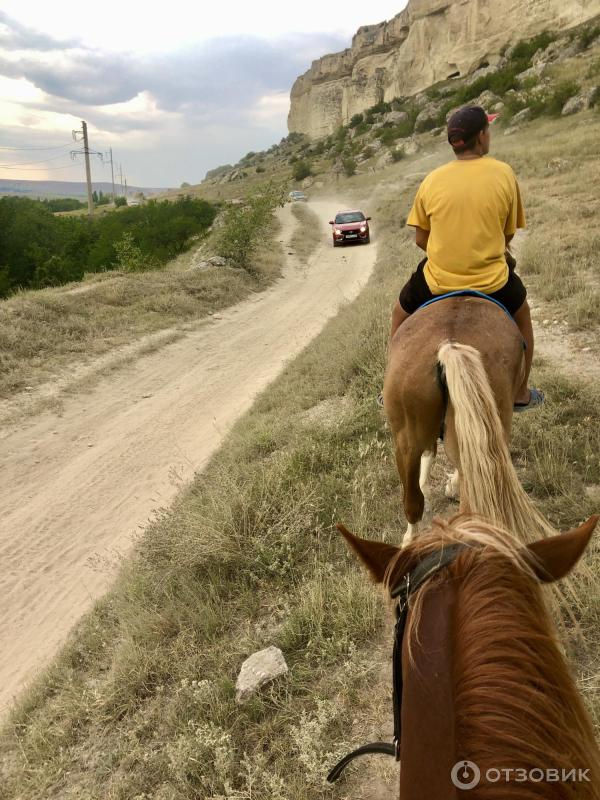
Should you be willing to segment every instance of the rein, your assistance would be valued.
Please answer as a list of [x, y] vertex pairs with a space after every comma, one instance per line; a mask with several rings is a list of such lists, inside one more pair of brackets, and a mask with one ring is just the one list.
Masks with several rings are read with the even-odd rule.
[[409, 598], [430, 578], [439, 571], [452, 563], [455, 559], [468, 545], [457, 543], [443, 548], [426, 556], [411, 572], [406, 574], [390, 592], [391, 597], [398, 600], [396, 611], [397, 619], [394, 632], [392, 692], [392, 699], [394, 722], [393, 742], [373, 742], [362, 746], [349, 753], [336, 764], [327, 776], [327, 782], [332, 783], [338, 779], [347, 765], [357, 757], [368, 754], [382, 754], [395, 757], [396, 761], [400, 761], [402, 695], [403, 687], [402, 662], [402, 649], [409, 608]]

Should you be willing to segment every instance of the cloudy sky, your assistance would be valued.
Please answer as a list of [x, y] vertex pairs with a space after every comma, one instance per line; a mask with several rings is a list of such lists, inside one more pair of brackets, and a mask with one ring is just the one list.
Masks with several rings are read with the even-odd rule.
[[[111, 145], [116, 165], [121, 164], [130, 186], [178, 186], [184, 181], [197, 184], [209, 168], [236, 161], [249, 150], [262, 150], [286, 135], [290, 88], [295, 78], [307, 69], [314, 58], [348, 47], [358, 26], [393, 18], [406, 4], [406, 0], [348, 0], [344, 3], [325, 3], [320, 0], [254, 4], [237, 0], [217, 0], [211, 4], [191, 0], [168, 0], [155, 11], [147, 0], [105, 0], [98, 4], [58, 0], [0, 0], [0, 179], [83, 180], [84, 170], [81, 157], [74, 163], [69, 154], [74, 145], [71, 132], [87, 120], [91, 149], [105, 152]], [[93, 158], [92, 179], [110, 181], [110, 167]]]

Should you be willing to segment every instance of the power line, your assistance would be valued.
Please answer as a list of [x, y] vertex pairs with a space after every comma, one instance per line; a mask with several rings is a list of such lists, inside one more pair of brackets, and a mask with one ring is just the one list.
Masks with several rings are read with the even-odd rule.
[[[51, 171], [68, 169], [72, 169], [76, 165], [71, 164], [63, 166], [44, 168], [46, 167], [29, 167], [17, 168], [21, 171]], [[9, 170], [13, 168], [3, 167], [0, 169], [5, 170]]]
[[27, 166], [33, 164], [45, 163], [63, 158], [67, 154], [62, 154], [46, 159], [24, 162], [13, 163], [5, 164], [0, 164], [0, 168], [10, 168], [23, 166]]
[[9, 146], [0, 146], [0, 150], [26, 151], [48, 150], [64, 148], [71, 147], [71, 142], [65, 144], [47, 147], [20, 148]]

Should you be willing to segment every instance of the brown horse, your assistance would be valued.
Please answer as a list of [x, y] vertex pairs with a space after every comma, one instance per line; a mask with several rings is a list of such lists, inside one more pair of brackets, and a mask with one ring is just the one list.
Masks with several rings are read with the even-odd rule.
[[598, 800], [600, 796], [600, 756], [591, 724], [556, 638], [539, 583], [559, 580], [574, 566], [587, 546], [597, 521], [597, 515], [570, 533], [542, 539], [526, 546], [501, 529], [470, 515], [459, 515], [448, 522], [435, 519], [431, 530], [401, 549], [379, 542], [358, 539], [341, 526], [337, 526], [375, 579], [391, 591], [443, 551], [454, 550], [453, 560], [438, 561], [438, 570], [425, 575], [424, 581], [408, 598], [408, 616], [401, 648], [402, 675], [400, 757], [400, 796], [402, 800], [534, 800]]
[[513, 532], [525, 542], [537, 536], [556, 533], [536, 511], [521, 486], [511, 461], [508, 445], [515, 397], [524, 373], [523, 341], [515, 323], [501, 308], [485, 299], [467, 296], [447, 298], [420, 309], [401, 325], [391, 343], [383, 389], [384, 405], [393, 436], [397, 466], [404, 493], [403, 503], [408, 526], [404, 541], [408, 543], [416, 531], [424, 510], [424, 492], [440, 434], [443, 429], [445, 451], [456, 470], [447, 487], [447, 494], [455, 494], [460, 485], [460, 510], [479, 514]]

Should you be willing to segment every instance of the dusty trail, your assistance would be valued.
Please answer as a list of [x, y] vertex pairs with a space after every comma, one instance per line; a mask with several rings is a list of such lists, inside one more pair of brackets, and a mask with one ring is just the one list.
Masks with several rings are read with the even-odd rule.
[[[256, 394], [275, 378], [287, 360], [299, 353], [337, 311], [339, 305], [353, 299], [370, 276], [376, 258], [376, 244], [332, 249], [328, 221], [343, 202], [335, 200], [309, 203], [322, 222], [319, 246], [307, 264], [300, 267], [293, 257], [287, 260], [283, 278], [268, 290], [214, 316], [212, 322], [149, 355], [143, 357], [98, 383], [92, 391], [66, 400], [61, 417], [48, 413], [24, 422], [21, 428], [4, 435], [0, 457], [0, 506], [3, 515], [0, 536], [0, 713], [5, 712], [15, 694], [49, 661], [74, 624], [109, 587], [118, 566], [116, 555], [128, 552], [134, 531], [145, 524], [155, 509], [169, 505], [179, 487], [207, 462], [237, 418], [249, 408]], [[287, 253], [295, 222], [289, 205], [281, 210], [282, 236]]]

